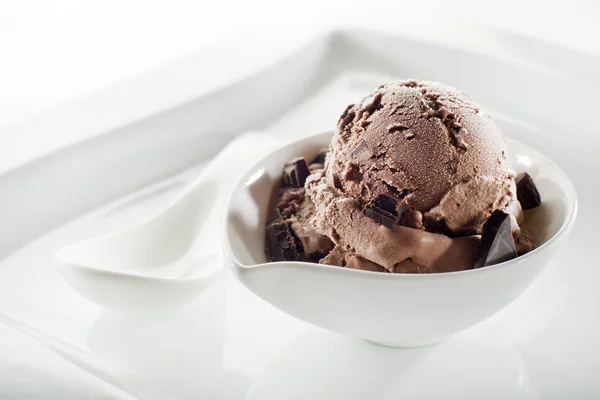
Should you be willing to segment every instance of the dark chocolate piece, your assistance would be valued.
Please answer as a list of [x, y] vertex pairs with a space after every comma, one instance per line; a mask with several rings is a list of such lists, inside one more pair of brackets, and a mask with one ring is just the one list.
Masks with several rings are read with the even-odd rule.
[[301, 157], [292, 160], [286, 163], [283, 170], [283, 181], [285, 185], [297, 188], [303, 187], [307, 177], [310, 175], [310, 171], [305, 159]]
[[405, 203], [398, 198], [387, 194], [380, 194], [363, 208], [363, 214], [368, 217], [385, 226], [392, 230], [397, 225], [400, 219], [407, 210]]
[[324, 148], [319, 151], [319, 152], [315, 157], [311, 164], [324, 164], [328, 150], [328, 148]]
[[512, 233], [511, 218], [509, 215], [497, 209], [484, 224], [480, 245], [474, 263], [474, 268], [478, 268], [503, 262], [517, 257], [517, 253], [515, 244]]
[[451, 230], [448, 227], [444, 219], [434, 220], [430, 219], [426, 219], [423, 221], [423, 225], [426, 231], [430, 232], [443, 234], [450, 237], [454, 237]]
[[276, 218], [267, 225], [266, 236], [268, 255], [271, 261], [295, 261], [299, 259], [296, 241], [291, 231], [290, 224], [278, 218]]
[[539, 193], [530, 175], [525, 172], [517, 177], [516, 183], [517, 191], [517, 198], [521, 205], [522, 209], [526, 210], [537, 207], [541, 204], [541, 198]]

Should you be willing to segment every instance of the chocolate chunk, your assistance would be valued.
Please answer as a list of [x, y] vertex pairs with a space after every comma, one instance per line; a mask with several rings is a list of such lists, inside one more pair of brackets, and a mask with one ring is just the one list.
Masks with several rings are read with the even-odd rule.
[[298, 188], [303, 187], [307, 177], [310, 175], [310, 171], [305, 159], [301, 157], [292, 160], [286, 163], [283, 170], [283, 181], [285, 185]]
[[296, 261], [299, 257], [296, 241], [291, 231], [290, 224], [276, 217], [267, 225], [266, 234], [266, 245], [268, 256], [271, 261]]
[[386, 194], [380, 194], [373, 200], [364, 207], [363, 212], [364, 215], [389, 228], [392, 229], [397, 225], [400, 219], [407, 210], [404, 202], [393, 196]]
[[517, 257], [517, 253], [515, 244], [512, 233], [511, 218], [509, 215], [497, 209], [484, 224], [480, 245], [474, 263], [474, 268], [478, 268], [503, 262]]
[[328, 150], [328, 148], [324, 148], [319, 151], [319, 152], [315, 157], [311, 164], [324, 164]]
[[423, 221], [423, 225], [426, 231], [430, 232], [443, 234], [450, 237], [454, 237], [451, 230], [448, 227], [444, 219], [435, 220], [431, 219], [427, 219]]
[[521, 205], [522, 209], [526, 210], [537, 207], [541, 204], [541, 198], [539, 193], [530, 175], [526, 173], [518, 175], [516, 182], [517, 192], [517, 198]]

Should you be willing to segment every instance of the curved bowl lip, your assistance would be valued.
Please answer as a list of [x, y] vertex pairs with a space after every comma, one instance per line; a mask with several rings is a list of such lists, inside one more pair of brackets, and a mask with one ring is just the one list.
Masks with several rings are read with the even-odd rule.
[[222, 220], [223, 227], [222, 234], [222, 239], [225, 255], [237, 268], [248, 269], [264, 266], [288, 265], [321, 270], [334, 270], [341, 274], [362, 274], [364, 278], [391, 279], [435, 279], [441, 276], [458, 276], [470, 274], [479, 274], [509, 265], [523, 262], [536, 255], [551, 248], [569, 233], [575, 222], [578, 210], [578, 200], [576, 191], [571, 180], [565, 172], [549, 157], [537, 150], [507, 135], [503, 135], [506, 142], [514, 142], [526, 148], [528, 152], [536, 154], [538, 158], [542, 158], [560, 172], [568, 183], [567, 187], [561, 187], [573, 200], [559, 230], [543, 244], [526, 254], [504, 262], [480, 268], [448, 272], [418, 274], [420, 273], [403, 273], [393, 274], [344, 268], [323, 264], [295, 261], [270, 262], [247, 265], [240, 262], [234, 253], [228, 240], [229, 236], [228, 216], [230, 212], [233, 195], [244, 183], [248, 175], [265, 165], [265, 161], [279, 151], [303, 144], [308, 144], [325, 136], [332, 136], [334, 131], [326, 131], [284, 143], [266, 154], [258, 161], [242, 172], [230, 191], [226, 199]]
[[207, 268], [206, 273], [186, 278], [160, 277], [155, 276], [122, 271], [117, 271], [96, 267], [89, 265], [70, 261], [62, 254], [73, 247], [84, 244], [90, 240], [95, 240], [92, 238], [71, 244], [58, 250], [54, 255], [54, 259], [58, 269], [62, 275], [65, 268], [77, 269], [83, 272], [110, 277], [118, 278], [122, 280], [127, 278], [128, 282], [134, 281], [139, 282], [167, 283], [171, 284], [176, 283], [199, 283], [214, 275], [219, 270], [218, 265], [223, 260], [219, 260], [212, 268]]

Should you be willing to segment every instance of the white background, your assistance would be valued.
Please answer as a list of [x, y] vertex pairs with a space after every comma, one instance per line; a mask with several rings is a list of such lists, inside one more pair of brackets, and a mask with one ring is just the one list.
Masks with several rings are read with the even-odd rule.
[[[600, 5], [594, 0], [550, 1], [470, 1], [466, 0], [452, 1], [430, 0], [424, 1], [382, 0], [376, 1], [354, 0], [338, 1], [316, 0], [301, 1], [263, 0], [102, 0], [0, 0], [0, 135], [9, 133], [8, 127], [52, 106], [114, 84], [224, 41], [252, 33], [275, 36], [283, 30], [319, 30], [334, 26], [376, 27], [380, 24], [395, 25], [400, 29], [418, 36], [435, 32], [443, 37], [443, 26], [463, 27], [473, 24], [491, 26], [521, 33], [600, 55], [598, 20]], [[491, 53], [501, 49], [490, 48]]]
[[[40, 111], [83, 96], [226, 41], [236, 41], [240, 36], [279, 37], [282, 31], [317, 31], [334, 26], [380, 27], [392, 25], [410, 34], [449, 37], [447, 29], [483, 25], [519, 32], [557, 44], [600, 55], [598, 7], [594, 1], [547, 2], [507, 1], [417, 1], [351, 0], [343, 2], [307, 1], [292, 3], [281, 0], [144, 1], [0, 0], [0, 141], [20, 130], [10, 128], [34, 117]], [[545, 393], [585, 392], [592, 380], [588, 378], [597, 365], [595, 340], [595, 314], [588, 315], [585, 306], [597, 304], [592, 276], [564, 268], [555, 270], [535, 292], [530, 291], [522, 309], [512, 309], [517, 340], [512, 340], [507, 322], [511, 314], [449, 342], [399, 384], [406, 392], [422, 390], [432, 372], [452, 370], [464, 380], [454, 381], [448, 375], [448, 387], [478, 388], [494, 382], [499, 393], [521, 392], [524, 398], [540, 398]], [[355, 342], [316, 329], [268, 368], [271, 358], [295, 340], [297, 321], [272, 310], [270, 315], [249, 313], [248, 304], [260, 304], [256, 297], [241, 298], [231, 331], [246, 335], [248, 330], [263, 340], [248, 346], [246, 338], [231, 341], [227, 361], [256, 378], [255, 390], [272, 390], [266, 382], [288, 391], [293, 382], [298, 393], [312, 389], [303, 383], [318, 375], [324, 387], [339, 391], [338, 382], [328, 377], [332, 364], [319, 364], [315, 348], [327, 349], [326, 355], [347, 364], [339, 376], [357, 376], [356, 370], [379, 379], [381, 370], [397, 365], [397, 356], [355, 346]], [[1, 332], [0, 337], [0, 375], [19, 388], [37, 390], [55, 398], [85, 398], [104, 390], [103, 386], [43, 348], [38, 348], [14, 332]], [[168, 347], [128, 365], [127, 353], [133, 349], [135, 354], [147, 354], [140, 344], [136, 321], [124, 326], [122, 319], [98, 318], [94, 313], [79, 313], [73, 297], [48, 296], [62, 303], [72, 319], [95, 327], [96, 350], [115, 365], [137, 371], [181, 362]], [[211, 341], [198, 339], [208, 324], [196, 315], [199, 328], [174, 330], [179, 340], [183, 333], [194, 337], [180, 343], [193, 343], [200, 354]], [[466, 35], [461, 38], [492, 53], [509, 51], [514, 44]], [[45, 265], [21, 257], [17, 276], [29, 277], [32, 266]], [[184, 374], [175, 377], [194, 388], [198, 377]], [[16, 153], [14, 146], [1, 146], [0, 165], [9, 153]], [[47, 314], [50, 326], [73, 321]], [[51, 129], [43, 133], [52, 141], [58, 141], [59, 132]], [[63, 288], [42, 280], [46, 293]], [[493, 360], [491, 372], [481, 371], [481, 364]], [[263, 338], [259, 329], [268, 326], [273, 336]], [[240, 374], [240, 392], [251, 379]], [[349, 393], [357, 387], [349, 382], [342, 386]], [[305, 373], [295, 383], [290, 372]], [[531, 301], [532, 297], [549, 299], [548, 304]], [[63, 371], [76, 377], [56, 378]], [[26, 139], [23, 148], [31, 151], [31, 141]], [[77, 296], [73, 291], [63, 290], [65, 296]], [[546, 327], [558, 326], [549, 336]], [[158, 337], [164, 330], [149, 330]], [[160, 369], [157, 382], [166, 375]], [[45, 271], [59, 280], [54, 270]], [[18, 346], [31, 352], [14, 351]], [[225, 383], [235, 380], [226, 374]], [[188, 321], [188, 315], [174, 316]], [[464, 361], [458, 370], [457, 359]], [[24, 290], [23, 299], [31, 296]], [[527, 324], [530, 314], [536, 317]], [[117, 343], [108, 343], [113, 336]]]

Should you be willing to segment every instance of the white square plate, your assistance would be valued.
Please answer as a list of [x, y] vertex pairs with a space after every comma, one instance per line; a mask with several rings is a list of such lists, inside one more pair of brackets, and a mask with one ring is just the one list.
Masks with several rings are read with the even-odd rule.
[[[3, 226], [0, 248], [0, 324], [8, 325], [59, 352], [67, 348], [75, 366], [137, 398], [291, 399], [434, 398], [575, 398], [598, 397], [600, 385], [592, 371], [600, 371], [600, 315], [596, 309], [600, 296], [595, 286], [600, 276], [592, 246], [600, 220], [597, 211], [600, 139], [595, 125], [598, 80], [580, 78], [568, 62], [549, 63], [548, 53], [557, 59], [573, 57], [574, 52], [523, 41], [520, 48], [531, 51], [532, 60], [516, 62], [427, 42], [367, 32], [338, 32], [314, 40], [237, 81], [205, 93], [189, 94], [187, 101], [139, 117], [137, 122], [100, 128], [91, 135], [73, 136], [59, 148], [38, 149], [39, 158], [15, 160], [16, 168], [6, 169], [0, 176], [0, 216]], [[242, 131], [260, 128], [288, 137], [332, 129], [344, 107], [385, 81], [398, 78], [434, 79], [459, 88], [484, 104], [505, 132], [551, 156], [572, 178], [580, 198], [580, 213], [569, 242], [529, 290], [505, 310], [477, 326], [435, 347], [393, 351], [312, 327], [279, 312], [249, 293], [227, 274], [194, 303], [181, 309], [132, 314], [105, 311], [84, 299], [64, 283], [52, 265], [52, 253], [63, 244], [114, 229], [149, 216], [167, 202], [219, 148]], [[8, 378], [0, 376], [0, 398], [14, 396]], [[96, 99], [96, 114], [109, 99]], [[588, 65], [600, 67], [600, 61], [587, 56]], [[185, 167], [190, 169], [164, 180]], [[146, 189], [124, 196], [151, 183]]]

